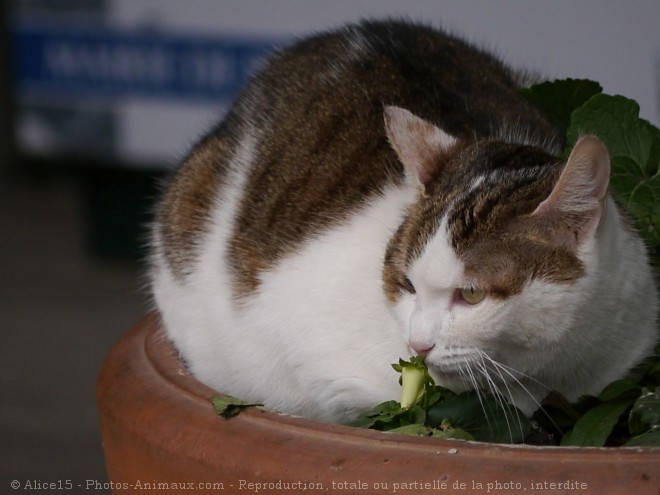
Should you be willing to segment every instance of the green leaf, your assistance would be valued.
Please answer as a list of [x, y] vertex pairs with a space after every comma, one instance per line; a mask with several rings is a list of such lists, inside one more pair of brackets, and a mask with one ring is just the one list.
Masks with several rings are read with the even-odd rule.
[[625, 445], [627, 447], [660, 447], [660, 431], [650, 431], [635, 437], [631, 438]]
[[604, 446], [608, 438], [622, 415], [630, 406], [629, 400], [620, 400], [622, 401], [607, 402], [599, 405], [585, 413], [576, 423], [572, 431], [562, 439], [561, 446]]
[[638, 397], [641, 391], [641, 387], [635, 383], [625, 379], [613, 382], [607, 386], [603, 390], [600, 395], [600, 400], [604, 402], [613, 401], [611, 400], [626, 398], [634, 398]]
[[639, 105], [634, 101], [624, 97], [597, 94], [572, 113], [568, 134], [568, 144], [565, 153], [566, 157], [581, 134], [594, 134], [604, 142], [609, 150], [612, 168], [610, 186], [614, 195], [633, 216], [642, 237], [652, 246], [657, 246], [660, 242], [660, 130], [648, 122], [639, 118]]
[[438, 427], [448, 421], [452, 426], [466, 431], [479, 441], [502, 443], [521, 443], [531, 430], [529, 420], [526, 416], [512, 406], [503, 407], [493, 396], [484, 392], [469, 391], [436, 403], [428, 410], [426, 424], [433, 427]]
[[648, 370], [646, 374], [646, 378], [648, 379], [651, 384], [660, 386], [660, 358], [655, 358], [658, 359]]
[[633, 435], [638, 435], [648, 430], [660, 429], [660, 386], [654, 392], [644, 389], [641, 395], [634, 404], [629, 417], [629, 426], [630, 430]]
[[584, 104], [590, 97], [602, 92], [602, 87], [596, 82], [588, 80], [566, 79], [546, 82], [521, 90], [521, 94], [529, 100], [555, 124], [559, 126], [561, 130], [565, 134], [570, 124], [572, 112]]
[[564, 434], [561, 440], [560, 445], [563, 446], [569, 446], [573, 445], [571, 442], [571, 440], [572, 430]]
[[474, 436], [469, 433], [461, 428], [448, 427], [444, 429], [432, 429], [432, 436], [436, 438], [448, 439], [452, 439], [473, 441], [475, 440]]
[[644, 175], [644, 170], [641, 164], [635, 162], [631, 157], [617, 156], [612, 158], [611, 188], [615, 196], [620, 200], [622, 204], [634, 217], [641, 236], [651, 245], [656, 245], [660, 240], [660, 175], [648, 176]]
[[583, 413], [578, 408], [557, 391], [551, 391], [542, 402], [542, 406], [533, 416], [539, 425], [552, 430], [556, 429], [560, 433], [572, 429], [575, 423]]
[[351, 423], [352, 426], [367, 428], [373, 428], [377, 423], [390, 422], [395, 418], [396, 414], [402, 411], [399, 402], [392, 400], [379, 404], [370, 410], [360, 416]]
[[216, 413], [217, 414], [225, 418], [230, 418], [239, 414], [247, 408], [263, 406], [263, 404], [253, 403], [245, 403], [238, 399], [230, 396], [213, 396], [211, 399], [213, 405]]
[[[633, 100], [617, 95], [596, 94], [580, 107], [573, 111], [569, 128], [567, 134], [568, 140], [567, 149], [571, 149], [580, 135], [585, 133], [594, 134], [604, 141], [612, 157], [625, 156], [632, 158], [635, 162], [644, 166], [649, 162], [653, 146], [655, 130], [653, 126], [639, 118], [639, 105]], [[645, 168], [641, 173], [646, 174]]]
[[[660, 349], [657, 349], [654, 355], [644, 360], [629, 371], [625, 379], [631, 382], [638, 384], [647, 376], [653, 376], [656, 370], [660, 372]], [[658, 378], [659, 380], [658, 385], [660, 385], [660, 374]]]
[[350, 424], [353, 426], [375, 429], [375, 430], [386, 431], [413, 424], [424, 424], [426, 417], [426, 411], [419, 406], [415, 406], [404, 410], [397, 401], [386, 401], [359, 417]]
[[415, 423], [388, 430], [389, 433], [398, 433], [416, 436], [428, 436], [431, 432], [430, 428], [427, 427], [422, 424]]

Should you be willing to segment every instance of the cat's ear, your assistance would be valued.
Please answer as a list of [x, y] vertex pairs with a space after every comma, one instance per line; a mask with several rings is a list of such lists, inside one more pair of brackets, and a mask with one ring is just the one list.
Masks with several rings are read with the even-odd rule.
[[405, 109], [394, 106], [389, 106], [384, 109], [385, 130], [388, 138], [399, 159], [405, 167], [406, 177], [409, 182], [420, 185], [425, 188], [433, 178], [441, 161], [442, 155], [448, 152], [457, 142], [455, 138], [436, 126], [417, 116]]
[[593, 136], [583, 136], [578, 140], [570, 154], [565, 167], [551, 193], [537, 208], [533, 214], [547, 218], [560, 228], [555, 230], [555, 241], [569, 248], [575, 248], [583, 241], [593, 235], [606, 213], [610, 172], [610, 162], [608, 150], [602, 141]]

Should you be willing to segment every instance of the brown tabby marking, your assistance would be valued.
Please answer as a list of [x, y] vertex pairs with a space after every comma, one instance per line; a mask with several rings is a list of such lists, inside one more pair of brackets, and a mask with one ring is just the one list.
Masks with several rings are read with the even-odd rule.
[[[261, 273], [274, 267], [279, 259], [297, 250], [303, 242], [337, 225], [369, 202], [388, 185], [402, 181], [403, 171], [387, 141], [383, 127], [383, 111], [385, 105], [396, 105], [440, 126], [458, 139], [469, 140], [497, 135], [514, 123], [542, 140], [561, 141], [541, 114], [518, 95], [518, 76], [491, 55], [432, 28], [395, 21], [365, 22], [301, 41], [276, 55], [268, 66], [248, 85], [229, 116], [233, 131], [248, 125], [257, 130], [258, 140], [228, 246], [227, 259], [235, 277], [234, 292], [238, 300], [257, 291]], [[225, 140], [203, 142], [183, 168], [166, 199], [163, 227], [166, 257], [179, 274], [189, 272], [213, 195], [221, 188], [230, 144]], [[427, 216], [437, 215], [437, 208], [422, 204]], [[193, 184], [203, 184], [197, 193]]]
[[[555, 158], [536, 148], [485, 141], [481, 141], [458, 152], [441, 170], [428, 189], [428, 195], [421, 197], [419, 202], [412, 206], [404, 223], [392, 239], [387, 250], [383, 272], [385, 292], [390, 302], [396, 302], [404, 286], [405, 273], [437, 231], [443, 216], [447, 218], [447, 236], [458, 258], [464, 263], [466, 279], [473, 278], [480, 288], [487, 289], [492, 297], [503, 298], [519, 293], [530, 280], [539, 278], [557, 283], [572, 283], [584, 274], [584, 268], [575, 253], [554, 241], [567, 226], [561, 222], [552, 223], [531, 215], [552, 190], [562, 169]], [[480, 174], [499, 173], [498, 181], [488, 182], [486, 178], [480, 186], [470, 190], [470, 185]]]
[[164, 255], [173, 273], [180, 278], [189, 274], [197, 254], [197, 243], [209, 227], [209, 216], [216, 197], [225, 182], [227, 161], [230, 152], [229, 139], [219, 133], [210, 136], [200, 143], [180, 168], [167, 189], [161, 209], [158, 213], [161, 227], [160, 234], [163, 240]]
[[245, 118], [257, 123], [263, 131], [241, 203], [227, 258], [234, 271], [236, 299], [248, 296], [258, 289], [260, 273], [274, 266], [279, 259], [295, 251], [300, 244], [345, 220], [386, 186], [402, 179], [402, 168], [386, 140], [383, 124], [384, 105], [398, 105], [434, 122], [441, 122], [444, 129], [458, 137], [488, 136], [510, 120], [540, 131], [546, 137], [554, 131], [538, 113], [519, 97], [512, 74], [490, 55], [467, 46], [463, 42], [428, 28], [400, 23], [364, 23], [337, 32], [308, 39], [279, 54], [248, 89], [250, 113]]

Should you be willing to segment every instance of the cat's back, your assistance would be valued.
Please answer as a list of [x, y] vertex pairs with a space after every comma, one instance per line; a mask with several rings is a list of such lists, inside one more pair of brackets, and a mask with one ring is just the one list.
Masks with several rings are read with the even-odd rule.
[[392, 184], [400, 182], [404, 173], [383, 131], [383, 106], [398, 105], [436, 124], [458, 138], [474, 138], [501, 134], [511, 127], [525, 129], [532, 139], [545, 140], [556, 131], [530, 106], [518, 96], [519, 77], [491, 55], [452, 36], [429, 27], [397, 21], [365, 22], [308, 38], [276, 54], [246, 88], [224, 121], [198, 144], [175, 177], [167, 192], [159, 218], [162, 257], [176, 277], [185, 277], [199, 260], [200, 247], [214, 222], [214, 208], [221, 209], [227, 245], [226, 259], [232, 270], [234, 297], [245, 297], [259, 288], [259, 275], [291, 253], [305, 241], [341, 223]]
[[[465, 348], [485, 342], [489, 347], [520, 342], [510, 329], [524, 329], [526, 350], [530, 334], [546, 320], [528, 317], [530, 307], [552, 316], [550, 338], [545, 327], [539, 331], [539, 351], [501, 355], [533, 370], [547, 361], [548, 380], [562, 382], [584, 358], [580, 345], [558, 345], [556, 315], [564, 315], [563, 330], [580, 344], [592, 314], [599, 314], [605, 328], [617, 307], [602, 308], [599, 291], [620, 295], [612, 267], [628, 278], [632, 272], [617, 261], [629, 240], [643, 259], [643, 244], [624, 230], [613, 202], [598, 235], [582, 242], [579, 220], [594, 220], [604, 208], [606, 151], [591, 138], [584, 141], [568, 172], [555, 157], [564, 139], [519, 93], [522, 78], [496, 58], [452, 36], [425, 26], [389, 22], [365, 22], [305, 39], [276, 54], [244, 90], [224, 120], [196, 146], [175, 175], [162, 200], [153, 232], [151, 285], [168, 334], [195, 375], [218, 390], [289, 413], [334, 420], [348, 419], [357, 411], [394, 397], [400, 389], [385, 364], [412, 353], [408, 333], [418, 293], [435, 302], [430, 308], [460, 307], [452, 315], [429, 313], [416, 330], [434, 332], [443, 321], [451, 325], [468, 311], [457, 298], [474, 284], [485, 283], [483, 311], [501, 311], [502, 333], [489, 318], [465, 317], [456, 333]], [[647, 274], [644, 320], [644, 332], [653, 334], [656, 315], [655, 291]], [[617, 373], [646, 351], [648, 337], [634, 356], [621, 356]], [[620, 349], [620, 332], [595, 326]], [[412, 261], [426, 252], [426, 245], [432, 246], [420, 269], [410, 272]], [[537, 277], [541, 291], [524, 292]], [[546, 350], [551, 338], [557, 358]], [[452, 350], [446, 341], [435, 349]], [[533, 303], [515, 306], [513, 300]]]

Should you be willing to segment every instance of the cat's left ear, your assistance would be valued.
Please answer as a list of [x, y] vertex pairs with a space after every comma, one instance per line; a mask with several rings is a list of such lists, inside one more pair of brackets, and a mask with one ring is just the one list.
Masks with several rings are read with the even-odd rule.
[[604, 143], [594, 136], [583, 136], [578, 140], [570, 154], [565, 167], [551, 193], [537, 208], [533, 215], [545, 217], [558, 227], [554, 235], [556, 241], [571, 249], [575, 249], [583, 241], [594, 235], [598, 226], [605, 217], [608, 198], [608, 187], [610, 175], [610, 160], [608, 151]]
[[437, 172], [442, 156], [455, 146], [458, 140], [436, 126], [405, 109], [394, 106], [387, 106], [384, 111], [385, 127], [387, 136], [392, 146], [405, 168], [406, 177], [410, 182], [426, 188]]

